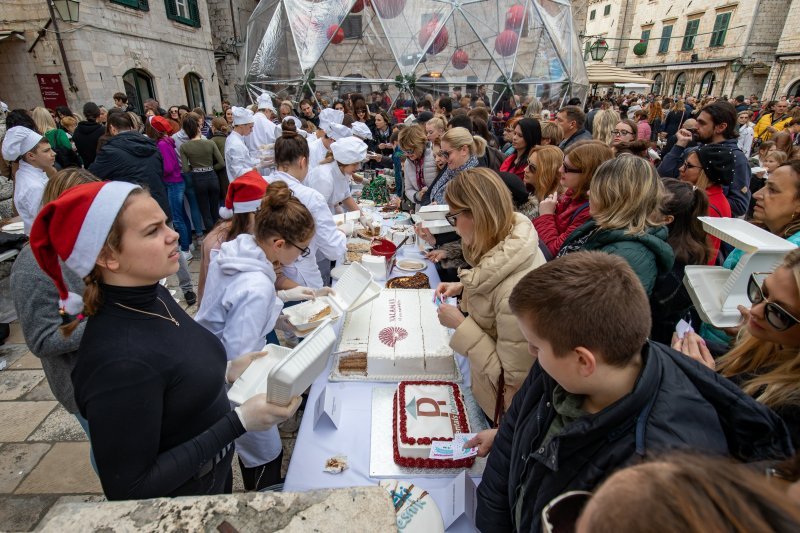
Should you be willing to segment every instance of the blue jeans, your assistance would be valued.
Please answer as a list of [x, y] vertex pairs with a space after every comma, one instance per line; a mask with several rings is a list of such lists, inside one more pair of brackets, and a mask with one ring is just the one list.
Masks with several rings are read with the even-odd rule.
[[89, 428], [88, 420], [82, 417], [80, 413], [75, 413], [74, 417], [75, 416], [86, 434], [90, 441], [90, 461], [93, 468], [97, 475], [98, 471], [95, 459], [91, 445], [91, 440]]
[[[193, 232], [199, 236], [203, 234], [204, 227], [203, 218], [199, 206], [194, 187], [192, 173], [182, 173], [185, 184], [185, 196], [188, 202], [190, 208], [191, 224], [189, 227], [189, 232], [191, 236], [191, 226], [195, 227]], [[212, 228], [206, 228], [209, 232]]]
[[168, 199], [173, 218], [173, 223], [179, 235], [180, 246], [182, 251], [188, 251], [191, 243], [192, 242], [190, 228], [183, 205], [185, 185], [182, 181], [178, 183], [164, 183], [168, 194]]

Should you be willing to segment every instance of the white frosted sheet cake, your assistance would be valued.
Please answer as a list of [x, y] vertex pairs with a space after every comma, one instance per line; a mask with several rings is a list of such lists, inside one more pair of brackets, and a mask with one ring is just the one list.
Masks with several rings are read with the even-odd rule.
[[449, 346], [450, 334], [439, 322], [433, 298], [433, 290], [384, 289], [378, 298], [347, 315], [337, 351], [363, 352], [367, 354], [367, 376], [396, 376], [400, 377], [453, 374], [455, 370], [453, 351]]

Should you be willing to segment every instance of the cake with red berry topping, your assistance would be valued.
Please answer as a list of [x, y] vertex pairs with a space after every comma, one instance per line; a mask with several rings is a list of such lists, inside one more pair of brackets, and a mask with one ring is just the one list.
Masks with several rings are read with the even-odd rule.
[[455, 460], [447, 459], [429, 459], [431, 447], [435, 442], [451, 442], [456, 433], [470, 433], [470, 425], [462, 394], [457, 384], [445, 381], [404, 381], [399, 384], [394, 396], [393, 419], [393, 449], [395, 463], [401, 466], [423, 468], [468, 468], [474, 463], [475, 457]]

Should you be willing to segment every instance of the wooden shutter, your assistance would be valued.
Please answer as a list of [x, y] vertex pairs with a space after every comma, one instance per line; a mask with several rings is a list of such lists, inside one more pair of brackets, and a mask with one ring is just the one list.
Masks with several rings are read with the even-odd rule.
[[176, 21], [180, 19], [175, 1], [176, 0], [165, 0], [166, 13], [168, 18], [172, 20], [176, 20]]
[[197, 0], [189, 0], [188, 5], [190, 17], [192, 22], [195, 27], [200, 27], [200, 20], [199, 11], [198, 7]]

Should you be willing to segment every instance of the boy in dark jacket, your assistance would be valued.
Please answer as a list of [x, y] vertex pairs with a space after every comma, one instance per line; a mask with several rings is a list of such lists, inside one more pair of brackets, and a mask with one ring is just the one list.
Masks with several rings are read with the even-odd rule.
[[765, 406], [757, 403], [730, 382], [695, 361], [667, 347], [647, 340], [651, 324], [648, 299], [635, 273], [622, 258], [599, 252], [577, 252], [552, 261], [526, 275], [515, 288], [509, 302], [536, 362], [506, 414], [497, 433], [478, 492], [476, 524], [481, 531], [541, 531], [541, 510], [556, 497], [569, 490], [591, 490], [618, 468], [669, 448], [684, 448], [751, 461], [782, 458], [793, 454], [791, 442], [783, 422]]
[[94, 162], [97, 152], [97, 146], [100, 138], [105, 132], [105, 127], [96, 121], [101, 113], [99, 106], [92, 102], [87, 102], [82, 109], [86, 120], [79, 122], [73, 134], [73, 141], [84, 165], [87, 169]]

